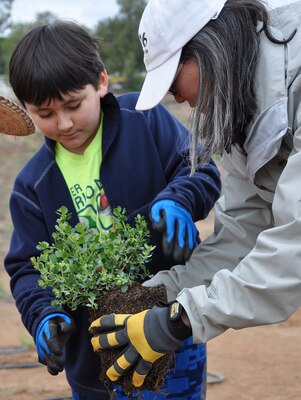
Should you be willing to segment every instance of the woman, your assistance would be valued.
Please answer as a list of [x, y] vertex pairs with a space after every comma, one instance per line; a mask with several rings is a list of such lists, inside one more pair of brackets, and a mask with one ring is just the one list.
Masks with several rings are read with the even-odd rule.
[[[138, 110], [154, 107], [169, 90], [179, 103], [188, 101], [193, 110], [193, 132], [191, 150], [192, 171], [197, 166], [196, 147], [199, 140], [204, 146], [203, 158], [217, 151], [222, 154], [225, 173], [223, 197], [215, 204], [215, 227], [213, 235], [198, 246], [185, 266], [175, 266], [169, 271], [158, 272], [146, 285], [166, 284], [171, 305], [152, 309], [123, 319], [116, 315], [113, 321], [107, 315], [92, 324], [98, 328], [100, 335], [92, 339], [93, 346], [110, 348], [124, 343], [137, 352], [127, 365], [134, 366], [134, 375], [144, 369], [144, 376], [153, 362], [163, 354], [178, 347], [181, 341], [192, 334], [195, 342], [206, 342], [231, 328], [236, 329], [284, 321], [301, 306], [301, 194], [300, 190], [301, 130], [301, 1], [270, 10], [257, 0], [191, 0], [188, 8], [186, 0], [150, 0], [141, 19], [139, 35], [144, 51], [147, 74], [137, 105]], [[108, 376], [114, 381], [126, 371], [115, 363], [108, 371]], [[103, 327], [112, 331], [109, 335], [101, 332]], [[112, 345], [112, 336], [116, 335], [117, 341]]]

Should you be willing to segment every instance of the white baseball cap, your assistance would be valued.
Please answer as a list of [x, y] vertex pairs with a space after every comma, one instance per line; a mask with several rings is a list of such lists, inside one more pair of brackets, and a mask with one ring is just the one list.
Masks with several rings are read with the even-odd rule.
[[211, 19], [216, 19], [224, 6], [226, 0], [150, 0], [147, 5], [141, 18], [138, 33], [144, 53], [144, 61], [147, 73], [141, 92], [136, 105], [136, 110], [147, 110], [157, 105], [161, 101], [168, 91], [175, 77], [179, 63], [182, 49]]

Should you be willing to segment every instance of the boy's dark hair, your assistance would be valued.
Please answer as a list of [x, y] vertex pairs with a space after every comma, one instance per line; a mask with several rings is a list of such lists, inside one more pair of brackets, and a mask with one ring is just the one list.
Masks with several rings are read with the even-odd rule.
[[72, 91], [81, 89], [88, 84], [92, 84], [97, 90], [99, 76], [104, 68], [103, 63], [98, 53], [97, 45], [97, 41], [86, 31], [77, 24], [69, 21], [58, 20], [53, 23], [42, 25], [34, 28], [25, 35], [19, 42], [14, 50], [10, 61], [9, 70], [9, 79], [11, 86], [20, 102], [24, 105], [25, 102], [40, 106], [44, 101], [56, 98], [62, 100], [62, 95]]

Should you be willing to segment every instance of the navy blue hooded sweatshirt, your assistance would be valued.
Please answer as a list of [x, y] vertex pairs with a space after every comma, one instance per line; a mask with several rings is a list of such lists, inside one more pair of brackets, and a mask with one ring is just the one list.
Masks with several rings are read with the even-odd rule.
[[[171, 199], [176, 201], [188, 210], [195, 221], [206, 218], [220, 194], [220, 175], [213, 161], [200, 167], [192, 177], [189, 176], [188, 149], [188, 131], [164, 107], [160, 105], [151, 110], [142, 112], [134, 110], [138, 95], [133, 93], [116, 98], [110, 92], [100, 101], [104, 113], [102, 147], [103, 156], [100, 171], [100, 179], [112, 209], [118, 206], [125, 207], [129, 223], [133, 223], [138, 212], [146, 218], [151, 234], [151, 243], [157, 247], [148, 266], [152, 274], [171, 267], [174, 263], [163, 255], [161, 243], [162, 239], [161, 234], [153, 231], [149, 219], [150, 205], [161, 199]], [[11, 289], [24, 324], [31, 335], [35, 338], [37, 328], [41, 320], [48, 315], [57, 311], [51, 304], [53, 293], [38, 286], [39, 274], [29, 261], [32, 256], [38, 256], [39, 252], [36, 248], [38, 241], [53, 242], [52, 234], [55, 230], [57, 216], [56, 210], [64, 204], [72, 214], [71, 225], [75, 225], [78, 220], [68, 188], [55, 160], [54, 152], [55, 142], [46, 138], [45, 143], [29, 161], [17, 176], [11, 196], [10, 209], [14, 228], [9, 251], [5, 259], [5, 267], [11, 278]], [[99, 380], [99, 357], [94, 353], [90, 342], [91, 336], [88, 331], [89, 321], [88, 309], [82, 307], [73, 312], [66, 308], [63, 312], [72, 317], [77, 329], [66, 345], [66, 360], [65, 369], [67, 378], [71, 386], [82, 395], [97, 399], [109, 399], [108, 391]]]

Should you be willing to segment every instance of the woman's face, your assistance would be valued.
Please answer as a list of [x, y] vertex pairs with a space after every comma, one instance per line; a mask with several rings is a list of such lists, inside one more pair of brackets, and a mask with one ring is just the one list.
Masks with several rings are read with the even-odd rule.
[[190, 107], [194, 107], [198, 104], [199, 85], [200, 79], [198, 62], [194, 59], [190, 59], [179, 65], [178, 72], [174, 81], [169, 90], [169, 93], [173, 95], [177, 103], [182, 103], [186, 101], [189, 103]]

